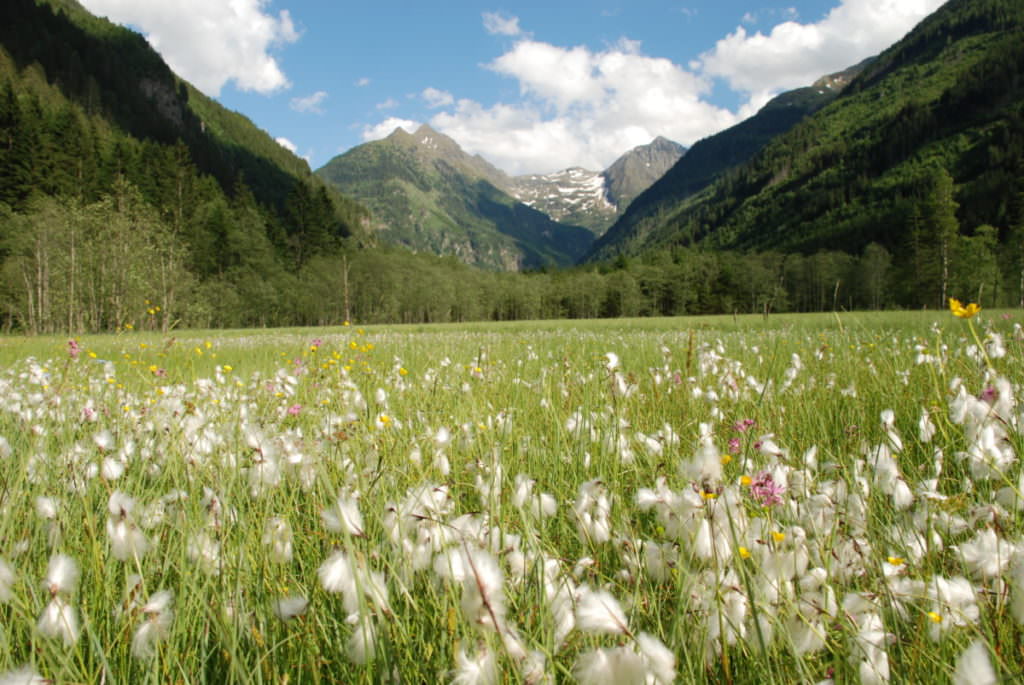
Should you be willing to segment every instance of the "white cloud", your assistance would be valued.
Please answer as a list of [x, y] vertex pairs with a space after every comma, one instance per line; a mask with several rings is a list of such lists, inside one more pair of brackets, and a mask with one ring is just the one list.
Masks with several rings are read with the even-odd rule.
[[[703, 74], [724, 79], [732, 90], [745, 94], [750, 100], [744, 110], [749, 111], [781, 91], [808, 85], [822, 75], [841, 70], [883, 50], [901, 38], [922, 19], [943, 4], [945, 0], [844, 0], [817, 23], [802, 24], [792, 20], [779, 23], [767, 34], [757, 32], [752, 34], [742, 27], [718, 41], [713, 49], [701, 55], [699, 62]], [[789, 7], [783, 15], [795, 17], [795, 10]]]
[[487, 67], [493, 71], [518, 80], [522, 101], [486, 107], [471, 100], [459, 99], [452, 108], [434, 115], [430, 124], [459, 142], [469, 153], [479, 153], [509, 173], [545, 172], [576, 165], [598, 170], [606, 167], [625, 151], [637, 145], [649, 143], [657, 134], [687, 144], [738, 121], [734, 115], [703, 100], [710, 90], [710, 82], [664, 59], [642, 55], [639, 42], [626, 40], [598, 53], [585, 47], [566, 48], [531, 40], [521, 40]]
[[484, 26], [488, 33], [494, 35], [517, 36], [521, 34], [518, 17], [514, 16], [507, 17], [500, 13], [484, 12], [482, 15]]
[[297, 152], [297, 147], [295, 143], [284, 137], [278, 137], [274, 140], [280, 145], [294, 154], [298, 153]]
[[428, 87], [422, 91], [421, 95], [427, 103], [428, 107], [435, 108], [448, 106], [454, 104], [454, 97], [450, 92], [439, 90], [432, 87]]
[[290, 108], [295, 111], [305, 113], [323, 114], [324, 112], [321, 105], [328, 96], [327, 92], [322, 90], [305, 97], [300, 97], [292, 98], [289, 104]]
[[288, 80], [272, 52], [273, 48], [296, 41], [299, 35], [287, 10], [282, 10], [275, 16], [265, 12], [266, 0], [177, 0], [171, 3], [164, 0], [82, 0], [82, 4], [94, 13], [120, 23], [132, 25], [142, 30], [150, 43], [163, 57], [174, 71], [208, 95], [217, 96], [225, 84], [231, 80], [241, 90], [271, 93], [290, 86]]
[[356, 81], [355, 84], [358, 87], [365, 87], [371, 84], [371, 79], [367, 77], [362, 77]]
[[[848, 67], [886, 48], [942, 4], [944, 0], [835, 0], [836, 6], [819, 22], [802, 24], [795, 21], [795, 8], [784, 8], [745, 15], [743, 20], [769, 26], [768, 16], [774, 16], [777, 25], [766, 34], [740, 28], [718, 41], [714, 48], [683, 65], [643, 54], [640, 42], [624, 38], [599, 52], [584, 46], [566, 47], [533, 40], [511, 17], [485, 14], [485, 26], [489, 32], [518, 36], [513, 46], [484, 67], [518, 83], [519, 98], [488, 105], [429, 87], [420, 94], [426, 105], [439, 109], [428, 121], [433, 127], [455, 139], [467, 152], [480, 154], [510, 174], [546, 172], [570, 166], [603, 169], [632, 146], [649, 143], [658, 134], [687, 145], [743, 120], [781, 90], [808, 85], [823, 75]], [[747, 100], [734, 112], [709, 103], [716, 78]], [[399, 125], [414, 131], [418, 123], [394, 117], [363, 130], [364, 140], [386, 137]]]
[[390, 135], [397, 128], [402, 128], [408, 132], [413, 133], [420, 127], [421, 123], [411, 120], [395, 117], [391, 117], [375, 125], [363, 127], [362, 138], [364, 142], [382, 139]]
[[384, 101], [377, 104], [376, 109], [383, 111], [383, 110], [392, 109], [398, 106], [399, 102], [393, 98], [389, 98]]

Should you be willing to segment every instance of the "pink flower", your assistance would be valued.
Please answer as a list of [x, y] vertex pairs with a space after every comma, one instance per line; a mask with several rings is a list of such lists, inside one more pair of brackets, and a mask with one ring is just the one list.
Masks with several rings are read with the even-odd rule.
[[772, 475], [767, 471], [761, 471], [751, 484], [750, 491], [753, 498], [764, 507], [768, 507], [780, 504], [782, 500], [781, 496], [783, 492], [784, 488], [779, 484], [774, 481]]
[[287, 410], [288, 415], [292, 416], [296, 416], [300, 414], [302, 407], [300, 404], [292, 404]]
[[738, 454], [741, 449], [741, 444], [739, 438], [734, 437], [729, 440], [728, 445], [728, 449], [731, 454]]
[[71, 338], [68, 342], [68, 352], [71, 359], [77, 359], [80, 353], [80, 348], [77, 341]]
[[733, 430], [737, 431], [742, 433], [747, 431], [756, 425], [756, 421], [750, 418], [746, 418], [736, 423], [732, 426]]

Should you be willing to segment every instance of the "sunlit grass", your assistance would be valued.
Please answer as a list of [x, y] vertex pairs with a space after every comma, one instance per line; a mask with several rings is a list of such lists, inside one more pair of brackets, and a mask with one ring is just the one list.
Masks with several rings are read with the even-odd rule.
[[[967, 644], [981, 638], [1002, 678], [1018, 678], [1024, 598], [1020, 495], [1022, 343], [1018, 312], [984, 312], [972, 321], [989, 355], [980, 353], [966, 323], [944, 312], [842, 314], [231, 331], [134, 332], [77, 338], [75, 359], [66, 338], [0, 338], [0, 436], [3, 442], [0, 553], [14, 580], [0, 580], [0, 673], [22, 667], [59, 682], [319, 682], [562, 680], [633, 675], [661, 683], [671, 672], [641, 646], [658, 640], [682, 682], [865, 682], [902, 681], [947, 681]], [[597, 588], [621, 604], [627, 623], [595, 632], [578, 609]], [[56, 553], [70, 556], [82, 572], [74, 593], [53, 593], [42, 581]], [[70, 637], [38, 620], [55, 596], [73, 608], [81, 627]], [[935, 583], [963, 576], [975, 601], [958, 607], [935, 600]], [[331, 592], [321, 564], [342, 552], [355, 590]], [[356, 508], [362, 525], [328, 523], [341, 498]], [[762, 505], [751, 483], [781, 483], [780, 503]], [[993, 533], [999, 560], [984, 568], [974, 554]], [[160, 590], [174, 594], [167, 613], [145, 603]], [[143, 536], [117, 548], [117, 522]], [[933, 438], [921, 432], [923, 412], [935, 427]], [[352, 646], [359, 630], [369, 630], [368, 644]]]

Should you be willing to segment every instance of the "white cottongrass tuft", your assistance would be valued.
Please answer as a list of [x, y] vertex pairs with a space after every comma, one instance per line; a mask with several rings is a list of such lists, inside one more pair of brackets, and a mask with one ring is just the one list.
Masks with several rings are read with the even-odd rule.
[[170, 605], [173, 600], [173, 593], [168, 590], [161, 590], [151, 596], [141, 610], [142, 620], [135, 632], [132, 639], [131, 652], [134, 657], [140, 659], [149, 659], [156, 655], [157, 645], [168, 637], [173, 619], [174, 614]]
[[501, 633], [505, 613], [504, 582], [501, 570], [493, 556], [483, 550], [466, 550], [463, 568], [464, 575], [461, 607], [466, 620], [472, 624], [488, 626]]
[[318, 570], [318, 575], [322, 585], [326, 591], [336, 593], [355, 594], [355, 578], [347, 554], [341, 550], [337, 550], [330, 555], [321, 565]]
[[16, 574], [14, 570], [4, 559], [0, 558], [0, 603], [9, 603], [13, 598], [13, 593], [12, 588], [16, 579]]
[[997, 678], [990, 659], [988, 648], [983, 640], [977, 639], [961, 654], [957, 661], [952, 681], [953, 685], [997, 685]]
[[321, 516], [325, 526], [330, 531], [358, 537], [364, 537], [364, 528], [363, 519], [358, 506], [358, 499], [352, 494], [341, 492], [334, 505], [323, 510]]
[[268, 547], [271, 561], [278, 563], [286, 563], [292, 560], [293, 554], [293, 535], [292, 530], [287, 520], [280, 517], [272, 517], [265, 525], [262, 543]]
[[275, 615], [283, 621], [287, 621], [304, 614], [308, 607], [309, 602], [306, 597], [299, 595], [292, 595], [277, 599], [272, 602], [272, 609]]
[[483, 647], [475, 656], [469, 656], [464, 649], [460, 649], [456, 657], [456, 668], [452, 675], [452, 685], [496, 685], [499, 681], [499, 675], [495, 653]]
[[0, 685], [48, 685], [53, 682], [41, 676], [29, 666], [22, 666], [22, 667], [10, 670], [0, 674]]
[[52, 595], [62, 594], [67, 596], [72, 595], [75, 591], [79, 577], [79, 570], [76, 562], [72, 558], [62, 554], [54, 554], [50, 559], [44, 585]]
[[575, 613], [576, 626], [582, 631], [595, 633], [629, 634], [628, 621], [618, 601], [609, 592], [602, 590], [595, 590], [583, 585], [579, 589]]
[[370, 617], [357, 617], [358, 623], [352, 634], [346, 643], [346, 654], [350, 661], [359, 665], [365, 664], [375, 659], [377, 652], [377, 632], [375, 624]]
[[660, 639], [645, 632], [641, 632], [636, 639], [636, 644], [640, 654], [647, 668], [648, 676], [648, 682], [652, 681], [658, 685], [670, 685], [675, 682], [676, 673], [675, 662], [675, 655]]
[[610, 648], [599, 648], [580, 655], [573, 668], [573, 674], [581, 685], [619, 685], [632, 684], [641, 685], [647, 682], [647, 669], [641, 656], [631, 649], [621, 646]]
[[150, 546], [149, 540], [133, 519], [132, 512], [135, 506], [134, 500], [129, 496], [119, 491], [114, 491], [108, 501], [108, 510], [109, 514], [106, 524], [106, 529], [110, 540], [112, 557], [122, 561], [144, 557]]
[[79, 638], [80, 632], [77, 610], [59, 595], [55, 595], [44, 609], [37, 622], [37, 629], [42, 636], [52, 639], [60, 639], [64, 644], [66, 648], [75, 644]]

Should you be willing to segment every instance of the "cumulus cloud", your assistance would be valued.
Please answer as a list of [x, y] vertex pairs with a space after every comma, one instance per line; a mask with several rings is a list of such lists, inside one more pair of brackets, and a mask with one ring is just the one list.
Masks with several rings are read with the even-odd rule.
[[323, 114], [324, 112], [321, 105], [328, 96], [327, 92], [322, 90], [305, 97], [297, 97], [291, 99], [289, 106], [292, 110], [303, 113], [307, 113]]
[[271, 93], [289, 86], [289, 81], [272, 52], [276, 48], [295, 41], [300, 37], [287, 10], [281, 10], [276, 16], [265, 12], [266, 0], [178, 0], [174, 3], [163, 0], [82, 0], [82, 4], [93, 13], [109, 17], [113, 21], [138, 27], [175, 72], [209, 95], [217, 96], [225, 84], [231, 80], [240, 90]]
[[371, 79], [367, 77], [360, 77], [354, 84], [358, 87], [365, 87], [371, 84]]
[[[640, 42], [624, 39], [599, 51], [585, 46], [566, 47], [539, 41], [521, 29], [514, 17], [484, 14], [485, 28], [491, 33], [516, 36], [514, 45], [483, 68], [517, 82], [519, 97], [489, 105], [430, 87], [420, 93], [423, 102], [436, 111], [428, 123], [453, 138], [468, 152], [481, 154], [497, 166], [512, 174], [546, 172], [571, 166], [602, 169], [627, 150], [662, 135], [688, 146], [747, 117], [780, 91], [808, 85], [821, 76], [848, 67], [891, 45], [944, 0], [836, 0], [836, 6], [824, 18], [812, 23], [797, 23], [795, 10], [787, 8], [745, 15], [742, 21], [775, 26], [765, 34], [739, 26], [708, 51], [684, 65], [644, 53]], [[419, 123], [393, 117], [363, 130], [364, 141], [387, 136], [400, 124], [413, 131]], [[710, 103], [712, 89], [723, 84], [747, 100], [734, 111]]]
[[[742, 26], [717, 42], [713, 49], [703, 54], [697, 62], [702, 73], [708, 76], [724, 79], [730, 88], [751, 98], [746, 111], [754, 109], [773, 95], [785, 90], [808, 85], [822, 75], [841, 70], [881, 51], [901, 38], [922, 19], [943, 4], [946, 0], [843, 0], [820, 21], [804, 24], [791, 20], [777, 24], [766, 34], [759, 31], [751, 33]], [[795, 10], [789, 10], [787, 16], [795, 17]], [[745, 16], [744, 21], [755, 19], [754, 15]]]
[[363, 127], [362, 138], [364, 142], [382, 139], [394, 132], [396, 128], [401, 128], [410, 133], [414, 133], [420, 126], [421, 122], [395, 117], [389, 117], [389, 118], [375, 125]]
[[642, 55], [639, 42], [626, 40], [599, 52], [581, 46], [566, 48], [532, 40], [521, 40], [486, 67], [490, 70], [518, 81], [522, 100], [513, 104], [499, 103], [488, 108], [472, 100], [459, 99], [453, 107], [432, 117], [430, 124], [459, 142], [468, 152], [484, 154], [488, 160], [511, 173], [545, 172], [573, 165], [602, 170], [625, 151], [662, 135], [686, 144], [736, 122], [735, 115], [702, 99], [711, 91], [709, 81], [664, 59]]
[[393, 98], [389, 98], [375, 105], [376, 109], [381, 111], [389, 109], [393, 109], [399, 105], [399, 102]]
[[514, 16], [507, 17], [500, 13], [484, 12], [482, 15], [484, 26], [488, 33], [494, 35], [517, 36], [521, 34], [518, 17]]
[[448, 106], [454, 104], [454, 97], [450, 92], [439, 90], [432, 87], [428, 87], [422, 91], [421, 95], [430, 108], [435, 108]]
[[295, 143], [284, 137], [278, 137], [274, 140], [280, 145], [294, 154], [297, 153], [297, 147]]

